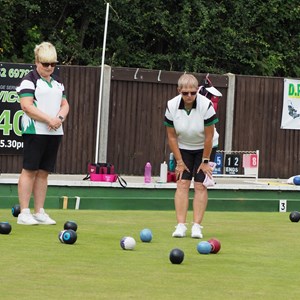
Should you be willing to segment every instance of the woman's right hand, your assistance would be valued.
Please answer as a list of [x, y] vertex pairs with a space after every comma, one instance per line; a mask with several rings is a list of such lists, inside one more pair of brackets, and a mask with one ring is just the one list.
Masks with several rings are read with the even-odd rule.
[[185, 170], [189, 172], [190, 172], [190, 171], [187, 167], [183, 161], [184, 160], [178, 160], [177, 163], [175, 170], [176, 178], [177, 180], [181, 180], [182, 179], [182, 175]]

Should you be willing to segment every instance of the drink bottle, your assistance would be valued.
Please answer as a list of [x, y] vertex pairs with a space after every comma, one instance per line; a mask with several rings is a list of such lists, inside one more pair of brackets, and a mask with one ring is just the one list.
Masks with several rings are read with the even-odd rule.
[[152, 167], [150, 163], [151, 162], [147, 162], [145, 166], [144, 175], [144, 182], [147, 183], [151, 183], [151, 177]]
[[171, 151], [169, 158], [169, 170], [170, 172], [174, 172], [175, 170], [175, 162], [174, 155]]
[[167, 166], [166, 162], [165, 162], [161, 164], [160, 169], [160, 182], [162, 183], [166, 183], [167, 181], [168, 166]]

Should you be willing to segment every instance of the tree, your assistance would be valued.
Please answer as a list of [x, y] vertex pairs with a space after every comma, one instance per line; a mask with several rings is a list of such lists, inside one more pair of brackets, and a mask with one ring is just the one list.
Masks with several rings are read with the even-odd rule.
[[[230, 72], [237, 74], [300, 77], [298, 58], [300, 47], [300, 35], [298, 26], [300, 19], [300, 6], [297, 0], [291, 0], [284, 2], [280, 0], [247, 0], [213, 0], [209, 1], [199, 0], [111, 0], [106, 48], [106, 63], [112, 66], [135, 67], [152, 69], [215, 73], [220, 74]], [[25, 62], [32, 62], [34, 45], [44, 40], [52, 42], [57, 48], [59, 59], [61, 64], [100, 65], [101, 63], [106, 4], [104, 0], [59, 0], [48, 1], [34, 0], [0, 0], [2, 12], [0, 18], [0, 57], [0, 61]]]

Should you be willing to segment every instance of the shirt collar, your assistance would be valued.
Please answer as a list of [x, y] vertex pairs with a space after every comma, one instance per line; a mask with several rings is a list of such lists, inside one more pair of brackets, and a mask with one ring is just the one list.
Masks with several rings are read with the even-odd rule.
[[[185, 107], [183, 98], [182, 97], [178, 108], [181, 109], [185, 109]], [[195, 100], [193, 103], [192, 109], [197, 107], [197, 96]]]

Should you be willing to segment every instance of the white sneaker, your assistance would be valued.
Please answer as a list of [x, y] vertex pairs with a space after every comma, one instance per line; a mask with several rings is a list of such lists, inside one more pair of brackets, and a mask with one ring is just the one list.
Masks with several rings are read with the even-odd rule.
[[28, 208], [25, 209], [24, 208], [18, 216], [17, 223], [17, 224], [26, 225], [38, 225], [39, 223], [35, 220], [33, 216], [30, 212], [30, 209]]
[[204, 227], [199, 224], [195, 223], [194, 223], [192, 227], [191, 237], [194, 238], [202, 239], [203, 237], [202, 231], [200, 230]]
[[184, 237], [186, 236], [186, 232], [187, 228], [185, 225], [186, 224], [180, 223], [175, 227], [177, 229], [173, 232], [172, 237], [177, 237], [179, 238]]
[[39, 223], [37, 224], [50, 225], [55, 225], [56, 223], [56, 221], [50, 218], [48, 214], [46, 214], [43, 208], [41, 208], [39, 213], [33, 214], [34, 219]]

